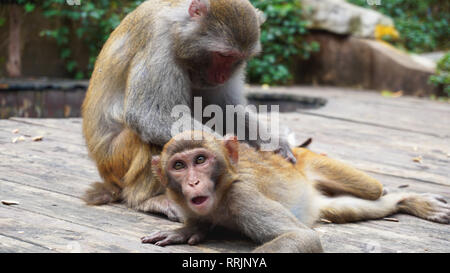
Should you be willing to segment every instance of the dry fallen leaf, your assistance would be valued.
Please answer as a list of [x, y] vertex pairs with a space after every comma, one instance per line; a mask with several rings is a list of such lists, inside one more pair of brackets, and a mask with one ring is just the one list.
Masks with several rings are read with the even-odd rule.
[[403, 92], [401, 89], [400, 91], [394, 92], [392, 95], [393, 98], [397, 98], [403, 96]]
[[7, 200], [1, 200], [1, 203], [5, 205], [18, 205], [19, 203], [15, 201]]
[[328, 224], [333, 222], [326, 219], [322, 218], [319, 220], [324, 223], [328, 223]]
[[416, 157], [412, 159], [413, 161], [418, 163], [422, 163], [422, 158], [423, 157], [420, 156]]
[[32, 141], [37, 141], [35, 142], [39, 141], [42, 141], [43, 140], [43, 136], [37, 136], [33, 138]]
[[17, 137], [12, 139], [12, 143], [15, 143], [21, 141], [25, 141], [25, 137], [23, 136], [19, 136], [21, 137]]
[[19, 131], [19, 129], [16, 129], [12, 130], [12, 132], [13, 134], [17, 134]]
[[399, 222], [399, 220], [395, 218], [391, 218], [385, 217], [387, 218], [383, 218], [383, 220], [388, 221], [395, 222]]

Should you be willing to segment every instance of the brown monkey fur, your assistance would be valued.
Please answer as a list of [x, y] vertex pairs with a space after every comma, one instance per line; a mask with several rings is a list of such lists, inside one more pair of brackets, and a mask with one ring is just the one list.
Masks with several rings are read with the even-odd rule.
[[[161, 156], [153, 159], [154, 171], [166, 186], [169, 197], [181, 207], [186, 220], [184, 227], [171, 231], [158, 231], [141, 239], [143, 243], [153, 243], [160, 246], [178, 243], [197, 244], [205, 238], [210, 226], [221, 225], [241, 232], [262, 245], [253, 251], [258, 252], [321, 252], [322, 248], [319, 238], [310, 228], [318, 219], [323, 218], [335, 223], [341, 223], [380, 218], [397, 212], [406, 213], [428, 220], [448, 224], [450, 220], [450, 207], [440, 195], [409, 193], [402, 192], [383, 195], [382, 184], [364, 173], [338, 161], [314, 153], [304, 148], [297, 148], [293, 150], [297, 160], [296, 166], [291, 164], [275, 154], [256, 150], [245, 144], [239, 144], [234, 137], [227, 137], [223, 140], [217, 140], [212, 136], [201, 132], [189, 131], [177, 136], [164, 146]], [[203, 157], [200, 165], [190, 159], [198, 156]], [[182, 166], [179, 170], [172, 166], [173, 162]], [[214, 173], [214, 176], [205, 177], [204, 173]], [[187, 157], [186, 166], [183, 160]]]
[[[144, 2], [135, 10], [126, 16], [112, 33], [98, 56], [86, 96], [82, 106], [83, 130], [90, 156], [95, 162], [103, 181], [94, 183], [83, 198], [88, 204], [97, 205], [123, 200], [128, 206], [136, 209], [166, 214], [172, 219], [177, 219], [176, 210], [161, 195], [164, 191], [157, 177], [151, 175], [150, 160], [172, 136], [171, 127], [177, 120], [170, 115], [175, 106], [187, 106], [192, 112], [194, 96], [201, 97], [205, 106], [213, 104], [225, 109], [228, 105], [233, 106], [246, 104], [243, 92], [246, 61], [260, 51], [259, 35], [263, 17], [247, 0], [154, 0]], [[291, 161], [295, 160], [285, 138], [280, 138], [279, 147], [275, 150]], [[246, 130], [255, 121], [261, 129], [262, 124], [255, 113], [238, 109], [246, 118]], [[186, 121], [205, 130], [210, 129], [190, 115]], [[244, 140], [257, 148], [265, 142], [259, 137], [255, 140]]]

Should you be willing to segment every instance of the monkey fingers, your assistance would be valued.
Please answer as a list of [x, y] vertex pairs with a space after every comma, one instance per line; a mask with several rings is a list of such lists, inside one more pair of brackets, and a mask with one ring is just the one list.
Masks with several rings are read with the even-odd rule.
[[148, 236], [142, 237], [141, 240], [142, 243], [149, 243], [154, 244], [158, 246], [164, 246], [173, 244], [177, 244], [186, 243], [188, 238], [187, 237], [184, 233], [180, 232], [177, 230], [173, 230], [171, 231], [158, 231], [153, 233]]
[[280, 146], [277, 150], [276, 148], [275, 153], [276, 153], [280, 155], [290, 162], [294, 164], [296, 164], [297, 161], [291, 150], [288, 145], [284, 146]]
[[158, 231], [153, 233], [148, 236], [141, 237], [141, 243], [149, 243], [154, 244], [158, 246], [163, 246], [175, 244], [179, 244], [188, 243], [189, 245], [193, 245], [197, 244], [202, 241], [206, 237], [206, 233], [198, 231], [195, 229], [184, 228], [168, 231]]

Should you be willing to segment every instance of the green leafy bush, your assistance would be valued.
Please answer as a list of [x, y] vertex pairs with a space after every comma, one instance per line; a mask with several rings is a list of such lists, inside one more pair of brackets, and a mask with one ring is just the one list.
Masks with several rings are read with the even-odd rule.
[[[71, 72], [75, 78], [89, 78], [94, 66], [97, 55], [113, 30], [125, 16], [145, 0], [101, 0], [91, 1], [81, 0], [81, 5], [68, 5], [66, 0], [42, 0], [37, 8], [35, 0], [17, 0], [27, 12], [41, 12], [47, 19], [62, 22], [58, 28], [42, 30], [41, 35], [55, 39], [61, 49], [60, 56], [65, 62], [67, 71]], [[307, 33], [307, 22], [301, 18], [302, 12], [300, 0], [291, 0], [287, 1], [277, 0], [250, 0], [254, 5], [266, 14], [268, 20], [263, 24], [261, 40], [263, 45], [263, 54], [251, 61], [248, 66], [248, 76], [250, 81], [254, 83], [277, 84], [285, 84], [291, 82], [293, 78], [290, 68], [293, 57], [298, 56], [308, 58], [311, 52], [318, 50], [318, 43], [306, 43], [301, 37]], [[74, 43], [73, 39], [78, 39], [88, 46], [89, 54], [89, 61], [87, 67], [82, 67], [80, 60], [75, 59], [74, 52], [70, 45]]]
[[446, 93], [449, 98], [450, 96], [450, 52], [449, 52], [444, 55], [444, 57], [437, 63], [436, 74], [430, 77], [429, 81], [435, 85], [443, 88], [444, 92]]
[[[55, 39], [61, 50], [59, 55], [65, 62], [67, 71], [71, 72], [76, 79], [89, 78], [94, 66], [96, 58], [102, 47], [115, 27], [119, 24], [122, 18], [145, 0], [101, 0], [91, 1], [81, 0], [81, 5], [69, 5], [66, 0], [44, 0], [39, 2], [31, 0], [18, 0], [16, 1], [24, 7], [25, 12], [41, 12], [43, 16], [50, 20], [63, 22], [56, 29], [46, 29], [41, 31], [39, 35]], [[75, 59], [73, 50], [70, 45], [74, 43], [74, 39], [81, 40], [84, 45], [87, 45], [89, 52], [89, 58], [87, 66], [82, 66], [79, 60]]]
[[302, 39], [307, 32], [307, 27], [308, 23], [302, 17], [302, 9], [301, 2], [297, 0], [284, 1], [280, 0], [251, 0], [254, 6], [263, 11], [267, 18], [266, 22], [262, 25], [261, 36], [261, 40], [263, 48], [262, 54], [248, 63], [248, 77], [251, 83], [272, 84], [286, 84], [292, 82], [293, 78], [290, 70], [294, 57], [300, 56], [306, 59], [310, 56], [311, 52], [317, 51], [319, 47], [318, 43], [308, 43]]
[[450, 45], [449, 39], [450, 35], [450, 1], [436, 0], [423, 0], [419, 1], [403, 0], [381, 0], [381, 5], [369, 5], [367, 0], [348, 0], [348, 2], [367, 8], [371, 8], [389, 16], [394, 20], [396, 28], [400, 33], [400, 40], [396, 44], [404, 49], [418, 53], [439, 50], [445, 50], [449, 49]]

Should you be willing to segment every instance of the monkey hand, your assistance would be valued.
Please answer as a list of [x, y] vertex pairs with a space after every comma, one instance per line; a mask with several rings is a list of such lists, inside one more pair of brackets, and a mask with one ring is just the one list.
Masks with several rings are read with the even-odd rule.
[[149, 243], [154, 244], [158, 246], [163, 246], [175, 244], [184, 244], [186, 243], [190, 245], [194, 245], [204, 240], [206, 233], [201, 231], [198, 229], [190, 227], [185, 227], [169, 231], [158, 231], [153, 233], [148, 236], [141, 237], [141, 243]]
[[280, 145], [276, 150], [275, 148], [275, 153], [279, 154], [290, 162], [294, 164], [296, 164], [297, 161], [287, 141], [281, 140], [280, 141]]
[[259, 150], [266, 151], [273, 151], [277, 154], [281, 155], [284, 158], [290, 162], [294, 164], [297, 162], [296, 159], [288, 142], [285, 138], [276, 136], [276, 137], [271, 138], [270, 143], [268, 142], [263, 141], [259, 140], [257, 141], [249, 141], [249, 144]]

